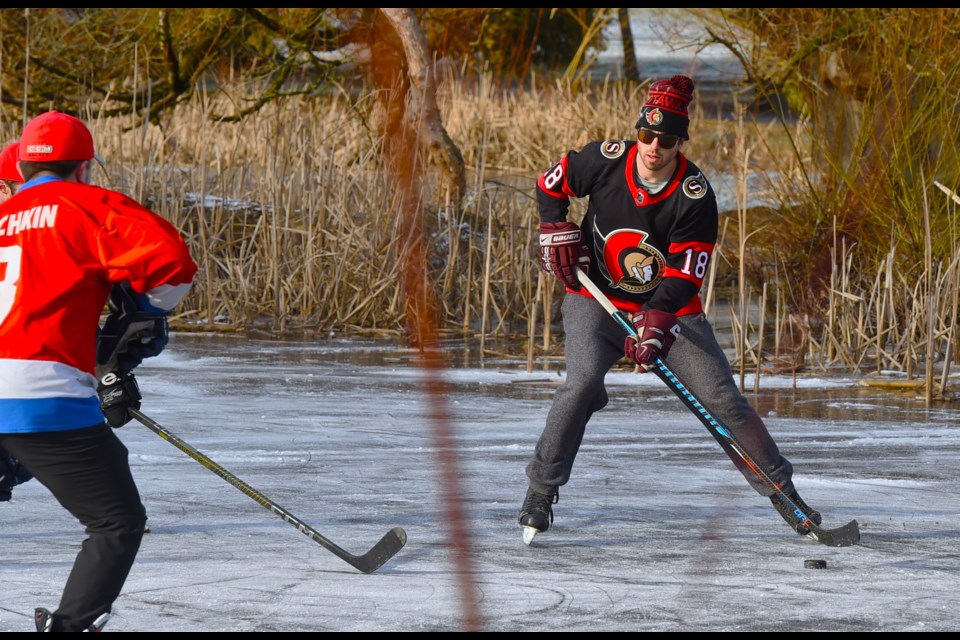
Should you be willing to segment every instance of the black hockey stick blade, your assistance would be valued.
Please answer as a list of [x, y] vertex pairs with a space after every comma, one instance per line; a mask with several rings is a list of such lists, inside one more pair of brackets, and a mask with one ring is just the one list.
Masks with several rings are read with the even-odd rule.
[[[860, 541], [859, 525], [856, 520], [834, 529], [824, 529], [812, 522], [782, 490], [777, 483], [764, 472], [741, 445], [732, 432], [708, 411], [659, 357], [650, 370], [662, 380], [701, 422], [725, 450], [732, 451], [766, 484], [780, 495], [782, 499], [793, 507], [795, 520], [794, 525], [795, 530], [800, 525], [808, 529], [805, 535], [826, 546], [842, 547], [854, 545]], [[629, 335], [637, 336], [637, 331], [625, 313], [617, 308], [589, 278], [582, 270], [577, 269], [577, 276], [581, 283]]]
[[856, 545], [860, 542], [860, 535], [859, 526], [857, 520], [853, 520], [845, 525], [832, 529], [827, 529], [821, 528], [815, 525], [811, 526], [809, 531], [806, 535], [810, 538], [823, 545], [835, 547], [844, 547]]
[[[840, 527], [830, 529], [822, 528], [811, 520], [763, 471], [756, 467], [745, 452], [741, 450], [732, 433], [727, 432], [727, 436], [731, 441], [730, 447], [739, 454], [750, 468], [779, 494], [780, 498], [792, 508], [794, 520], [793, 525], [798, 532], [805, 530], [805, 536], [825, 546], [842, 547], [850, 546], [860, 543], [859, 524], [855, 519]], [[670, 376], [676, 377], [659, 360], [660, 366], [656, 372], [669, 386], [671, 383]], [[716, 430], [722, 432], [727, 431], [723, 426], [716, 426]], [[710, 429], [710, 424], [704, 423]]]
[[372, 573], [381, 567], [403, 548], [407, 540], [406, 531], [400, 527], [396, 527], [389, 531], [367, 552], [359, 556], [348, 553], [314, 531], [307, 533], [311, 538], [363, 573], [368, 574]]
[[400, 527], [396, 527], [388, 532], [368, 551], [361, 555], [355, 555], [340, 547], [295, 516], [237, 477], [220, 465], [188, 444], [137, 409], [130, 409], [129, 413], [139, 422], [242, 492], [262, 506], [272, 512], [344, 561], [363, 573], [368, 574], [377, 570], [403, 548], [407, 540], [406, 532]]

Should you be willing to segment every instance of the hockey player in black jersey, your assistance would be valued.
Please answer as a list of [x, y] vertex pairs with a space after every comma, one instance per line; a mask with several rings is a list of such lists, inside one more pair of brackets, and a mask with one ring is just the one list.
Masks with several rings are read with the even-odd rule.
[[[540, 262], [543, 269], [561, 279], [567, 290], [561, 306], [565, 343], [566, 378], [555, 395], [533, 455], [525, 470], [530, 483], [518, 517], [527, 544], [552, 524], [560, 487], [567, 483], [590, 417], [609, 402], [604, 383], [605, 374], [623, 357], [644, 368], [661, 358], [733, 434], [759, 466], [819, 526], [821, 515], [809, 508], [795, 491], [792, 464], [783, 457], [765, 425], [736, 385], [729, 363], [703, 311], [700, 291], [718, 238], [718, 210], [715, 192], [701, 170], [681, 152], [688, 138], [688, 108], [695, 86], [689, 77], [678, 75], [652, 83], [636, 124], [636, 139], [595, 141], [567, 154], [539, 177], [536, 189], [540, 220]], [[619, 309], [631, 314], [638, 337], [624, 337], [623, 329], [577, 280], [579, 267]], [[742, 457], [727, 449], [727, 453], [756, 491], [768, 497], [787, 522], [794, 522], [793, 508], [746, 466]], [[567, 217], [571, 198], [589, 198], [581, 225]], [[807, 533], [801, 525], [796, 532]]]

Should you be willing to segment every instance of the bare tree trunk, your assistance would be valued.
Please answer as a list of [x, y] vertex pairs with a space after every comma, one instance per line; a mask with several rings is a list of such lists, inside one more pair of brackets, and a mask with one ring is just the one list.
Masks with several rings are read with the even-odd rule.
[[640, 81], [633, 38], [630, 25], [629, 8], [618, 8], [618, 16], [623, 46], [624, 61], [623, 66], [623, 73], [624, 79], [636, 82]]
[[462, 154], [444, 128], [436, 100], [436, 83], [425, 37], [412, 10], [408, 8], [381, 8], [380, 10], [394, 28], [403, 46], [410, 88], [407, 96], [406, 120], [412, 131], [418, 131], [420, 143], [427, 151], [428, 165], [439, 166], [442, 173], [440, 185], [441, 191], [449, 189], [457, 210], [465, 192], [465, 167]]
[[393, 27], [402, 43], [404, 56], [385, 56], [376, 68], [382, 82], [390, 78], [398, 90], [390, 93], [388, 115], [403, 115], [388, 119], [384, 147], [394, 183], [397, 202], [398, 228], [403, 234], [403, 245], [397, 255], [401, 270], [401, 283], [405, 296], [404, 306], [411, 346], [419, 347], [421, 367], [424, 371], [423, 389], [430, 399], [428, 412], [441, 478], [441, 491], [449, 536], [448, 541], [456, 566], [461, 594], [465, 632], [481, 632], [482, 622], [475, 598], [476, 591], [469, 528], [457, 472], [459, 465], [455, 436], [446, 400], [451, 393], [443, 378], [444, 361], [439, 344], [440, 310], [442, 306], [428, 268], [429, 244], [427, 240], [422, 189], [425, 158], [441, 157], [449, 174], [458, 180], [450, 201], [462, 199], [464, 164], [459, 149], [452, 143], [441, 123], [435, 97], [435, 85], [427, 54], [426, 41], [411, 9], [379, 9]]

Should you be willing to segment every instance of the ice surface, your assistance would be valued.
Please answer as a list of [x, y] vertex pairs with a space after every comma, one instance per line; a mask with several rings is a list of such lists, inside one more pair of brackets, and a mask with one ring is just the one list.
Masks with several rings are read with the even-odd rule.
[[[607, 377], [612, 402], [591, 421], [570, 483], [561, 489], [554, 526], [526, 546], [516, 519], [526, 488], [525, 468], [562, 372], [554, 361], [527, 373], [525, 363], [478, 361], [450, 351], [449, 368], [427, 375], [416, 352], [395, 345], [340, 340], [296, 344], [178, 333], [164, 353], [138, 368], [145, 414], [350, 553], [362, 554], [394, 526], [403, 526], [410, 540], [396, 556], [373, 574], [363, 574], [148, 429], [134, 422], [117, 431], [127, 446], [152, 525], [106, 631], [953, 631], [960, 622], [957, 478], [960, 474], [960, 410], [954, 405], [925, 406], [888, 392], [865, 390], [850, 379], [820, 378], [762, 378], [762, 393], [755, 400], [785, 455], [794, 463], [798, 490], [831, 528], [858, 519], [863, 541], [856, 547], [830, 548], [794, 534], [766, 499], [752, 491], [704, 428], [656, 377], [617, 370]], [[55, 608], [84, 531], [34, 480], [15, 489], [12, 502], [0, 504], [1, 631], [31, 631], [33, 607]], [[805, 559], [826, 559], [826, 570], [804, 569]], [[458, 533], [455, 504], [463, 506], [466, 526]]]

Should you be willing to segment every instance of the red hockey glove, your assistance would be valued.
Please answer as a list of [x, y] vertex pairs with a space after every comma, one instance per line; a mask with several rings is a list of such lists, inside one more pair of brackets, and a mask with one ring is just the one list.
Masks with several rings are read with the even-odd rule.
[[540, 222], [540, 265], [543, 270], [556, 276], [568, 287], [578, 291], [581, 287], [574, 268], [578, 267], [585, 273], [589, 273], [590, 260], [589, 251], [583, 242], [580, 228], [577, 224], [570, 222]]
[[680, 333], [680, 326], [677, 322], [675, 315], [668, 312], [657, 310], [645, 310], [634, 315], [632, 321], [639, 337], [631, 335], [626, 338], [624, 345], [624, 352], [626, 357], [646, 370], [659, 358], [666, 358], [672, 345]]

